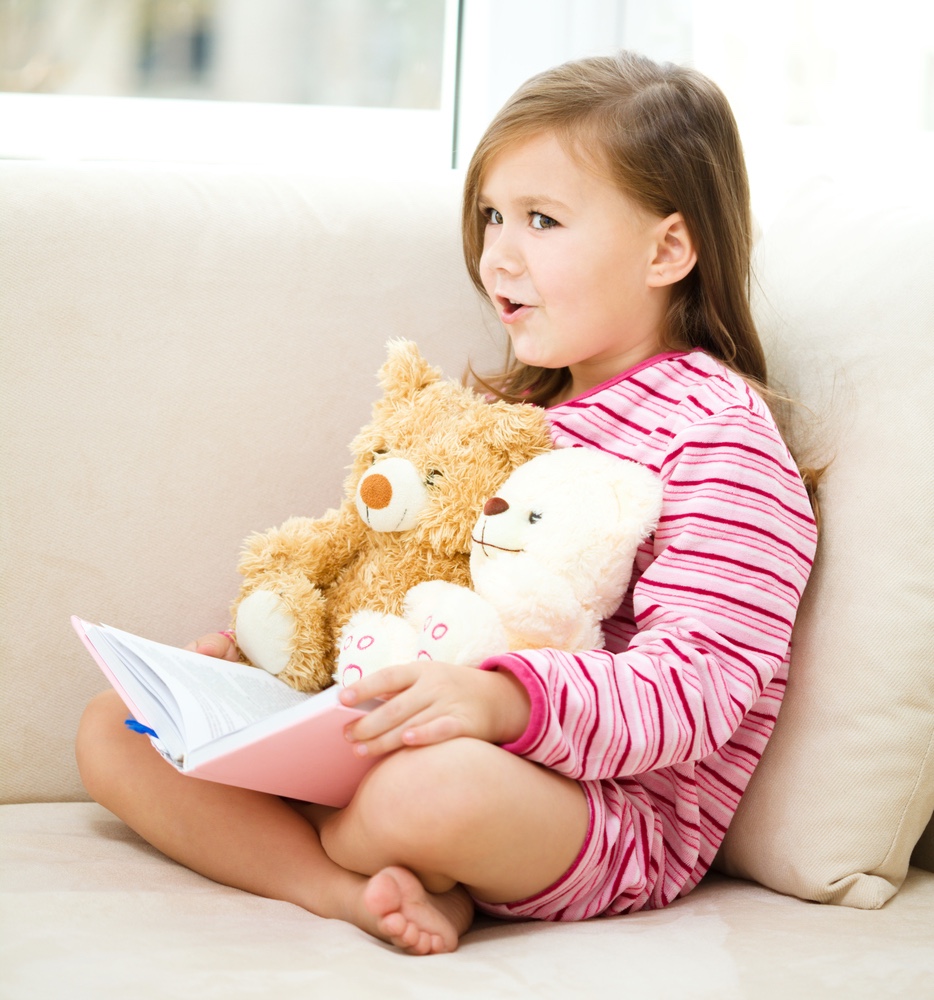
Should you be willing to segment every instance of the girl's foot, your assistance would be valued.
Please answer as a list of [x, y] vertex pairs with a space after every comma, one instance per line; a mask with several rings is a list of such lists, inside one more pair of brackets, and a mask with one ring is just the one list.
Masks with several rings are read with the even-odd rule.
[[387, 867], [372, 877], [366, 887], [363, 899], [364, 905], [375, 920], [376, 935], [410, 954], [420, 955], [450, 952], [456, 950], [460, 936], [469, 928], [473, 915], [473, 903], [464, 889], [459, 886], [440, 894], [429, 893], [413, 873], [402, 867]]

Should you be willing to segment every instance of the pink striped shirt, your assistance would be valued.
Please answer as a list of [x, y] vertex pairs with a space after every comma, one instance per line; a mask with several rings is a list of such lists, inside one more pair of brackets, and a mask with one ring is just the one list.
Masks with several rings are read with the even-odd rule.
[[549, 409], [555, 446], [589, 446], [639, 462], [661, 475], [665, 499], [657, 532], [640, 548], [630, 588], [615, 616], [605, 623], [607, 649], [574, 655], [548, 649], [503, 655], [483, 665], [514, 672], [530, 693], [532, 710], [526, 733], [505, 749], [579, 780], [612, 779], [630, 805], [636, 831], [615, 878], [608, 879], [599, 911], [611, 914], [664, 905], [693, 888], [708, 869], [773, 728], [786, 685], [790, 633], [815, 550], [816, 530], [808, 499], [794, 463], [763, 401], [719, 362], [699, 351], [657, 356], [583, 396]]

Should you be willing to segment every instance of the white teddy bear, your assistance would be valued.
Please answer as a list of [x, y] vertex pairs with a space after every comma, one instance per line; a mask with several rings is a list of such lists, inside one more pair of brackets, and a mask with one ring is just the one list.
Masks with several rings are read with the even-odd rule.
[[470, 568], [473, 590], [444, 581], [423, 582], [407, 592], [402, 617], [367, 611], [356, 612], [342, 631], [335, 679], [346, 685], [382, 667], [421, 659], [475, 666], [491, 656], [508, 651], [548, 647], [570, 651], [603, 648], [602, 622], [616, 611], [626, 591], [638, 545], [653, 532], [661, 510], [662, 488], [659, 478], [639, 464], [590, 449], [568, 447], [537, 456], [515, 470], [484, 507], [473, 531]]

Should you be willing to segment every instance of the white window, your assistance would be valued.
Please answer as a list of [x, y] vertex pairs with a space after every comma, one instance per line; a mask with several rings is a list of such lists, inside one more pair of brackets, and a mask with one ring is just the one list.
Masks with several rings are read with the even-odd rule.
[[456, 0], [35, 0], [0, 5], [0, 152], [0, 156], [257, 163], [307, 169], [316, 165], [417, 163], [450, 167], [452, 155], [459, 5]]
[[488, 119], [527, 76], [567, 59], [630, 47], [657, 58], [692, 64], [719, 82], [734, 106], [752, 167], [779, 173], [790, 163], [813, 170], [815, 154], [840, 164], [890, 156], [896, 146], [910, 171], [912, 148], [934, 142], [934, 4], [929, 0], [897, 0], [861, 5], [845, 0], [242, 0], [24, 0], [0, 5], [0, 156], [130, 158], [275, 164], [291, 170], [329, 167], [431, 169], [464, 164]]

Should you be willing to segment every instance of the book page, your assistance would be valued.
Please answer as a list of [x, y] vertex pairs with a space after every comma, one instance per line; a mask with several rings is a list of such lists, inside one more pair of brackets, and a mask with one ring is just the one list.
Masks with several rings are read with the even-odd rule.
[[100, 631], [112, 646], [119, 649], [125, 664], [176, 721], [184, 748], [188, 751], [308, 699], [309, 695], [296, 691], [265, 671], [239, 663], [221, 660], [149, 640], [101, 625]]
[[80, 622], [79, 632], [94, 657], [118, 692], [134, 718], [159, 734], [151, 738], [159, 751], [175, 762], [184, 755], [184, 741], [178, 720], [181, 716], [178, 704], [167, 685], [142, 660], [99, 627], [86, 622]]
[[345, 726], [381, 703], [375, 700], [351, 707], [340, 705], [341, 686], [335, 685], [315, 695], [298, 692], [264, 671], [169, 646], [72, 616], [72, 622], [82, 641], [160, 753], [184, 774], [286, 797], [341, 807], [348, 803], [363, 776], [378, 758], [357, 756], [345, 737]]

